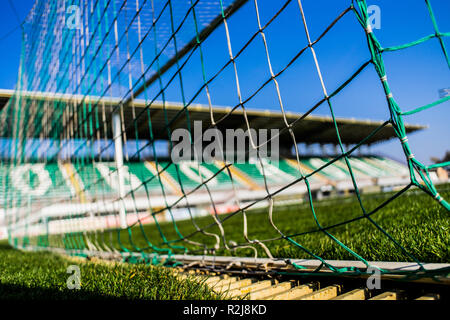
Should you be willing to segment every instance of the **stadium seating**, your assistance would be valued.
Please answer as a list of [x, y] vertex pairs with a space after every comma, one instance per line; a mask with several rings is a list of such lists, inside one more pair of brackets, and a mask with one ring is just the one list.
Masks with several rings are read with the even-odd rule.
[[23, 164], [11, 167], [3, 166], [0, 167], [0, 181], [2, 198], [8, 188], [19, 191], [22, 196], [21, 199], [18, 198], [13, 201], [28, 201], [29, 198], [35, 200], [35, 199], [44, 198], [50, 194], [54, 197], [70, 197], [72, 192], [71, 191], [72, 186], [69, 179], [67, 179], [65, 173], [57, 163], [43, 164], [39, 163], [37, 164]]
[[[304, 175], [311, 174], [307, 181], [338, 185], [334, 182], [343, 182], [348, 188], [351, 182], [348, 166], [342, 158], [327, 165], [332, 158], [322, 157], [301, 158], [299, 163], [294, 159], [280, 159], [277, 163], [262, 159], [262, 166], [259, 160], [251, 160], [244, 163], [235, 163], [227, 169], [223, 163], [200, 163], [185, 161], [177, 164], [168, 162], [153, 162], [127, 163], [124, 168], [125, 190], [128, 196], [131, 191], [136, 194], [179, 194], [193, 190], [206, 191], [206, 186], [211, 191], [232, 189], [233, 185], [238, 189], [263, 189], [266, 183], [268, 187], [282, 186], [294, 182], [301, 177], [299, 166]], [[119, 184], [117, 171], [113, 162], [103, 162], [83, 163], [76, 162], [72, 163], [24, 164], [11, 167], [6, 166], [0, 167], [0, 191], [3, 195], [6, 188], [13, 188], [21, 192], [24, 200], [28, 197], [44, 199], [49, 196], [65, 198], [76, 197], [83, 201], [99, 199], [117, 194]], [[368, 156], [364, 157], [351, 157], [349, 161], [357, 182], [369, 181], [384, 185], [394, 185], [404, 183], [410, 174], [408, 168], [398, 162], [384, 157]]]

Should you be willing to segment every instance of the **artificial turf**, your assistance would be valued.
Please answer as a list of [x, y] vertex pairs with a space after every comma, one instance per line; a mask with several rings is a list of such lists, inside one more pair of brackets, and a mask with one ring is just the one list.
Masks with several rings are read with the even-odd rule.
[[[355, 195], [345, 198], [320, 201], [314, 201], [314, 207], [318, 222], [323, 228], [343, 223], [327, 230], [329, 234], [367, 261], [406, 261], [437, 262], [442, 263], [450, 261], [450, 223], [448, 211], [428, 195], [417, 189], [411, 189], [369, 216], [379, 227], [365, 217], [358, 219], [362, 214], [362, 209]], [[188, 248], [191, 254], [202, 254], [204, 248], [185, 241], [180, 235], [191, 241], [206, 244], [211, 249], [217, 241], [215, 237], [198, 232], [191, 220], [176, 221], [177, 232], [172, 222], [164, 222], [160, 224], [160, 232], [154, 223], [120, 231], [120, 245], [118, 239], [118, 232], [112, 231], [107, 235], [90, 237], [91, 240], [134, 251], [139, 249], [152, 252], [156, 249], [170, 249], [176, 253], [183, 252], [183, 248]], [[276, 226], [286, 235], [292, 235], [291, 239], [311, 252], [325, 259], [355, 260], [357, 258], [342, 247], [333, 239], [318, 227], [308, 203], [274, 207], [273, 219]], [[220, 231], [211, 216], [195, 218], [196, 224], [203, 230], [220, 236], [220, 248], [215, 254], [222, 255], [254, 255], [253, 251], [249, 249], [227, 250], [223, 249], [225, 243], [229, 244], [246, 242], [243, 235], [243, 216], [241, 212], [231, 216], [221, 216], [225, 236], [221, 237]], [[280, 238], [280, 234], [270, 225], [267, 208], [247, 212], [248, 226], [248, 238], [261, 240], [276, 238]], [[264, 242], [275, 257], [290, 258], [313, 258], [310, 254], [286, 239]], [[362, 203], [368, 214], [396, 193], [362, 195]], [[450, 185], [443, 185], [437, 189], [445, 199], [450, 199]], [[260, 257], [266, 257], [264, 252], [259, 245], [253, 245], [258, 251]], [[161, 233], [166, 237], [167, 242], [162, 241]]]
[[[93, 299], [108, 300], [122, 300], [171, 299], [175, 300], [186, 299], [190, 300], [217, 299], [220, 297], [211, 291], [203, 284], [189, 280], [179, 280], [168, 268], [122, 263], [109, 264], [90, 261], [84, 261], [80, 259], [70, 259], [63, 256], [47, 252], [25, 252], [14, 249], [3, 241], [0, 245], [0, 299], [35, 300], [47, 299], [66, 300], [89, 300]], [[80, 289], [68, 289], [67, 280], [74, 272], [67, 273], [69, 265], [77, 265], [80, 271], [81, 283]]]
[[[48, 252], [25, 252], [13, 249], [3, 241], [0, 245], [0, 297], [22, 299], [165, 299], [213, 299], [220, 298], [205, 286], [189, 280], [180, 281], [168, 269], [146, 265], [121, 263], [112, 265], [80, 260], [73, 260]], [[410, 261], [414, 258], [424, 262], [450, 262], [450, 224], [447, 211], [429, 196], [417, 190], [410, 190], [371, 215], [373, 219], [392, 239], [377, 228], [366, 217], [348, 223], [344, 222], [361, 216], [361, 207], [355, 196], [313, 202], [317, 218], [323, 228], [341, 223], [342, 225], [327, 229], [328, 233], [368, 261]], [[191, 220], [176, 222], [179, 234], [171, 222], [160, 223], [161, 233], [155, 224], [132, 227], [128, 230], [88, 233], [77, 240], [85, 244], [88, 240], [100, 249], [106, 245], [120, 249], [150, 252], [170, 248], [176, 254], [187, 248], [193, 253], [202, 253], [200, 246], [181, 240], [180, 235], [187, 236], [197, 231]], [[327, 259], [356, 259], [352, 255], [319, 229], [308, 203], [288, 206], [275, 206], [273, 216], [275, 225], [286, 235], [302, 234], [290, 238], [320, 257]], [[249, 249], [223, 250], [223, 244], [244, 243], [242, 212], [231, 216], [221, 215], [225, 237], [220, 237], [220, 249], [215, 252], [220, 255], [251, 255], [255, 253]], [[272, 239], [280, 236], [269, 223], [267, 209], [247, 211], [249, 239]], [[264, 242], [275, 257], [302, 258], [312, 258], [306, 252], [285, 239]], [[392, 197], [394, 193], [363, 195], [362, 200], [365, 210], [370, 212]], [[68, 276], [67, 267], [74, 264], [80, 266], [82, 290], [68, 290], [66, 283]], [[198, 226], [209, 233], [221, 234], [216, 224], [210, 227], [213, 219], [209, 217], [194, 218]], [[187, 239], [205, 244], [210, 248], [215, 245], [215, 237], [198, 232]], [[440, 194], [446, 199], [450, 198], [450, 185], [439, 187]], [[54, 246], [61, 242], [61, 237], [53, 237], [49, 244]], [[394, 243], [392, 238], [407, 250], [407, 254]], [[264, 252], [258, 245], [254, 245], [263, 258]], [[162, 242], [161, 234], [166, 237], [167, 243]], [[66, 244], [72, 242], [65, 238]]]

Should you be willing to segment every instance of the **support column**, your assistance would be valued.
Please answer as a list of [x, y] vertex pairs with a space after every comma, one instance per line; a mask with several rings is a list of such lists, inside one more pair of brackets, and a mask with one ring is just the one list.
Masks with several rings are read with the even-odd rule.
[[127, 228], [126, 215], [124, 200], [126, 194], [125, 189], [124, 170], [123, 157], [124, 159], [123, 152], [122, 129], [122, 123], [121, 118], [119, 112], [115, 112], [112, 117], [113, 131], [113, 137], [115, 149], [115, 160], [117, 171], [118, 180], [119, 211], [119, 216], [120, 224], [121, 228]]

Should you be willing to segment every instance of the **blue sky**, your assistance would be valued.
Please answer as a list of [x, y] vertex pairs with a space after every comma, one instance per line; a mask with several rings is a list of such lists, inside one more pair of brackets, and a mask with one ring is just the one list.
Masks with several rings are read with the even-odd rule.
[[[450, 87], [450, 73], [437, 40], [433, 40], [409, 49], [383, 54], [389, 82], [395, 98], [402, 110], [408, 110], [438, 100], [438, 89]], [[363, 32], [353, 14], [347, 14], [315, 47], [327, 90], [331, 92], [336, 88], [370, 58]], [[371, 0], [368, 5], [378, 5], [381, 10], [381, 29], [373, 31], [384, 48], [416, 40], [434, 32], [424, 0], [401, 1]], [[373, 67], [369, 66], [346, 88], [332, 100], [336, 116], [381, 120], [388, 119], [388, 109], [381, 86]], [[0, 0], [2, 5], [0, 13], [0, 88], [14, 89], [19, 64], [21, 36], [18, 27], [18, 19], [23, 21], [35, 0], [12, 0], [17, 11], [17, 18], [10, 5], [8, 0]], [[429, 163], [432, 156], [442, 157], [449, 148], [450, 127], [450, 101], [431, 109], [405, 118], [405, 122], [428, 125], [428, 130], [409, 136], [413, 152], [421, 162]], [[322, 97], [322, 91], [311, 54], [307, 52], [278, 79], [286, 111], [305, 112]], [[280, 70], [294, 54], [307, 43], [296, 1], [292, 1], [289, 6], [266, 31], [274, 72]], [[249, 95], [267, 78], [268, 71], [263, 42], [259, 39], [251, 44], [237, 61], [238, 70], [243, 98]], [[304, 0], [303, 4], [311, 36], [314, 40], [338, 14], [348, 6], [349, 0], [335, 1], [322, 1]], [[236, 53], [257, 27], [253, 0], [249, 2], [229, 20], [231, 42]], [[204, 46], [205, 63], [208, 76], [212, 74], [228, 59], [224, 27], [217, 30]], [[212, 102], [217, 105], [235, 105], [237, 101], [233, 70], [229, 69], [224, 72], [219, 79], [211, 84]], [[280, 110], [273, 86], [269, 86], [248, 103], [249, 108]], [[450, 32], [450, 2], [446, 0], [430, 0], [441, 32]], [[187, 98], [201, 83], [199, 64], [191, 64], [184, 75]], [[400, 159], [404, 159], [398, 140], [376, 146], [371, 150]], [[260, 12], [263, 25], [283, 1], [259, 0]], [[168, 100], [181, 101], [177, 86], [171, 86], [167, 92]], [[323, 105], [314, 112], [321, 115], [330, 115], [327, 105]], [[206, 96], [199, 96], [195, 102], [206, 103]], [[446, 38], [445, 42], [450, 53], [450, 38]]]
[[10, 5], [8, 0], [0, 0], [1, 5], [0, 16], [0, 46], [1, 50], [0, 55], [0, 68], [1, 72], [0, 77], [0, 88], [7, 89], [11, 89], [15, 86], [17, 78], [20, 57], [21, 41], [21, 35], [18, 19], [23, 21], [32, 7], [35, 0], [12, 0], [19, 17], [17, 18]]

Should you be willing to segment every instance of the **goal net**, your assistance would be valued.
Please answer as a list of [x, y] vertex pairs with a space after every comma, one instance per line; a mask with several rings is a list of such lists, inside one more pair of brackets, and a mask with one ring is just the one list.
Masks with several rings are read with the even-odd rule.
[[[430, 60], [447, 79], [450, 61], [446, 47], [450, 33], [438, 27], [448, 19], [440, 9], [449, 7], [444, 1], [419, 1], [411, 5], [418, 8], [421, 30], [412, 29], [409, 35], [377, 38], [383, 13], [364, 1], [166, 0], [37, 0], [24, 23], [17, 87], [0, 114], [1, 148], [1, 225], [11, 244], [17, 248], [55, 250], [74, 255], [117, 255], [130, 261], [175, 264], [185, 255], [194, 264], [213, 257], [238, 257], [236, 261], [261, 258], [268, 263], [284, 257], [284, 263], [306, 273], [312, 260], [315, 272], [324, 267], [334, 272], [358, 272], [357, 266], [369, 267], [374, 260], [410, 261], [422, 266], [423, 259], [443, 263], [448, 257], [426, 258], [417, 244], [401, 231], [416, 222], [415, 231], [427, 217], [419, 207], [415, 215], [401, 215], [417, 205], [413, 198], [442, 215], [433, 227], [446, 229], [429, 246], [448, 244], [448, 202], [435, 186], [444, 179], [449, 162], [428, 163], [419, 157], [407, 134], [423, 128], [406, 124], [408, 117], [448, 104], [449, 96], [429, 100], [417, 90], [406, 91], [410, 99], [395, 96], [400, 79], [407, 86], [416, 79], [401, 78], [395, 73], [405, 54], [425, 46], [434, 50]], [[402, 159], [397, 161], [371, 153], [367, 146], [391, 138]], [[352, 111], [358, 117], [384, 119], [380, 121], [348, 119]], [[313, 143], [329, 148], [317, 156]], [[350, 261], [345, 267], [333, 260]], [[371, 195], [368, 190], [384, 191]]]

